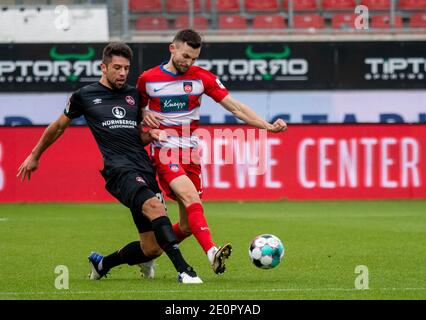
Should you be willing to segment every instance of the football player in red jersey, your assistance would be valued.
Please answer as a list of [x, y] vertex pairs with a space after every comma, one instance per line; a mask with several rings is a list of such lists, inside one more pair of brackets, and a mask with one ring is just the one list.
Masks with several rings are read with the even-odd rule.
[[[151, 154], [162, 188], [169, 197], [177, 200], [179, 207], [180, 220], [172, 226], [177, 236], [180, 241], [193, 234], [207, 255], [214, 272], [218, 274], [225, 272], [225, 261], [230, 255], [233, 247], [228, 243], [218, 248], [214, 243], [205, 217], [201, 199], [202, 190], [201, 169], [198, 159], [190, 158], [195, 153], [184, 150], [197, 148], [197, 136], [193, 134], [198, 127], [199, 121], [199, 111], [202, 95], [206, 94], [239, 119], [252, 126], [272, 132], [281, 132], [287, 129], [287, 124], [281, 119], [276, 120], [272, 125], [260, 117], [246, 105], [233, 98], [225, 87], [215, 75], [204, 69], [194, 65], [200, 54], [202, 43], [201, 36], [195, 31], [191, 29], [186, 29], [178, 32], [169, 47], [171, 55], [169, 61], [142, 73], [137, 82], [137, 88], [141, 95], [141, 105], [145, 106], [144, 123], [151, 128], [158, 128], [175, 133], [168, 137], [167, 141], [156, 141], [151, 144], [152, 150]], [[162, 161], [161, 154], [176, 155], [167, 158], [168, 162]], [[184, 157], [190, 153], [189, 159]]]

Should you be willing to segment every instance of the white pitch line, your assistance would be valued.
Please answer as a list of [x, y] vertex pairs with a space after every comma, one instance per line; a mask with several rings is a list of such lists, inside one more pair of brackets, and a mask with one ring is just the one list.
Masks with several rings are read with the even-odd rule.
[[0, 217], [0, 222], [3, 221], [7, 221], [10, 219], [8, 218]]
[[425, 291], [426, 288], [373, 288], [361, 290], [360, 289], [344, 288], [285, 288], [283, 289], [257, 289], [241, 290], [237, 289], [209, 290], [132, 290], [110, 291], [80, 291], [60, 290], [49, 292], [0, 292], [0, 295], [56, 295], [56, 294], [60, 295], [69, 294], [67, 295], [78, 294], [107, 294], [140, 293], [192, 293], [190, 292], [199, 293], [224, 292], [287, 292], [332, 291], [349, 291], [358, 292], [381, 291]]

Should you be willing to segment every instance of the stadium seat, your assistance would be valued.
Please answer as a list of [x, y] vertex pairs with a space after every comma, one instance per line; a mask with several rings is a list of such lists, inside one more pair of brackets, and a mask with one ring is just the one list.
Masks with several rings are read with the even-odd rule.
[[246, 29], [247, 27], [247, 21], [245, 17], [237, 14], [224, 14], [219, 16], [219, 29]]
[[354, 29], [354, 21], [357, 15], [356, 14], [348, 13], [337, 13], [332, 16], [331, 22], [332, 24], [332, 28], [337, 29]]
[[[390, 22], [390, 18], [389, 14], [383, 14], [379, 15], [376, 15], [371, 17], [371, 21], [370, 26], [372, 28], [379, 28], [384, 29], [391, 28]], [[395, 15], [395, 23], [394, 28], [399, 28], [403, 27], [403, 21], [401, 16], [397, 15]]]
[[277, 0], [261, 0], [263, 1], [255, 0], [245, 0], [245, 8], [247, 12], [252, 12], [273, 11], [278, 11], [278, 4]]
[[413, 13], [410, 17], [410, 19], [409, 26], [413, 28], [426, 28], [426, 12], [420, 12], [416, 13]]
[[[194, 16], [193, 25], [193, 29], [204, 30], [209, 29], [209, 24], [208, 19], [204, 16]], [[180, 16], [176, 17], [175, 22], [175, 29], [184, 29], [189, 27], [189, 17], [186, 15], [182, 16]]]
[[[166, 11], [172, 13], [177, 13], [188, 12], [189, 10], [189, 0], [166, 0]], [[201, 7], [200, 0], [194, 0], [193, 3], [193, 8], [194, 12], [199, 12], [201, 11]]]
[[[308, 11], [317, 10], [318, 8], [317, 4], [317, 0], [293, 0], [293, 10], [296, 11]], [[288, 0], [284, 0], [283, 3], [283, 9], [286, 10], [288, 9]]]
[[362, 0], [361, 3], [363, 5], [367, 6], [369, 10], [388, 10], [390, 7], [391, 0]]
[[167, 30], [168, 28], [168, 23], [166, 18], [162, 16], [142, 16], [137, 19], [136, 22], [135, 26], [136, 30]]
[[322, 0], [322, 8], [326, 10], [354, 10], [357, 4], [354, 0]]
[[286, 26], [285, 21], [283, 16], [276, 14], [274, 15], [262, 14], [254, 17], [252, 23], [253, 21], [252, 27], [255, 29], [282, 29]]
[[402, 9], [409, 10], [426, 9], [426, 0], [399, 0], [398, 7], [396, 8]]
[[205, 12], [206, 13], [211, 11], [211, 8], [212, 4], [211, 0], [203, 0], [201, 3], [201, 10]]
[[294, 16], [294, 28], [315, 28], [319, 29], [324, 27], [324, 19], [321, 15], [317, 14], [297, 14], [295, 15]]
[[146, 13], [161, 12], [162, 10], [161, 0], [130, 0], [129, 3], [129, 10], [132, 12], [142, 12]]
[[216, 8], [217, 12], [221, 13], [224, 12], [236, 12], [240, 11], [240, 0], [216, 0]]

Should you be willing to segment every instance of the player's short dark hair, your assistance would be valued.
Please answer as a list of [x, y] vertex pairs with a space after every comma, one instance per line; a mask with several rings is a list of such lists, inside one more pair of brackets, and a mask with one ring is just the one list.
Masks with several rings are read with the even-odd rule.
[[192, 29], [183, 29], [185, 30], [180, 30], [175, 36], [173, 40], [173, 42], [179, 42], [186, 43], [191, 47], [195, 49], [200, 48], [202, 44], [202, 39], [199, 33]]
[[132, 50], [131, 49], [126, 43], [120, 42], [110, 42], [103, 50], [103, 54], [102, 61], [104, 64], [108, 64], [112, 59], [112, 56], [120, 56], [126, 58], [130, 61], [132, 60], [133, 54]]

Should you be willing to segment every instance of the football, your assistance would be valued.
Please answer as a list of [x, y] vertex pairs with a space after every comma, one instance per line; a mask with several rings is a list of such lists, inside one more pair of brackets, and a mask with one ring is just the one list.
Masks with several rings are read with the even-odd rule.
[[279, 238], [271, 234], [263, 234], [255, 237], [251, 243], [248, 251], [250, 259], [255, 266], [262, 269], [270, 269], [274, 268], [279, 265], [282, 260], [284, 256], [285, 249], [283, 244]]

